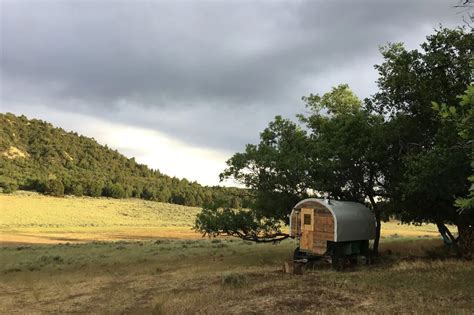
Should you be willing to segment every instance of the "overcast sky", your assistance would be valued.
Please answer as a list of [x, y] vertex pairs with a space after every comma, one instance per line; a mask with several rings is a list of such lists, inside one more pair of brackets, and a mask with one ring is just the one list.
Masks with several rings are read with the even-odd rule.
[[1, 112], [12, 112], [46, 120], [67, 130], [74, 130], [119, 150], [124, 154], [172, 176], [184, 177], [205, 184], [218, 184], [218, 173], [225, 167], [225, 161], [235, 152], [243, 150], [245, 143], [256, 143], [260, 132], [277, 113], [290, 118], [305, 110], [300, 97], [312, 93], [323, 93], [338, 83], [348, 83], [360, 98], [366, 97], [375, 92], [377, 74], [372, 66], [381, 61], [377, 47], [387, 42], [403, 41], [410, 48], [415, 48], [440, 24], [451, 26], [462, 24], [461, 15], [452, 7], [458, 0], [354, 1], [173, 1], [0, 1], [0, 32]]

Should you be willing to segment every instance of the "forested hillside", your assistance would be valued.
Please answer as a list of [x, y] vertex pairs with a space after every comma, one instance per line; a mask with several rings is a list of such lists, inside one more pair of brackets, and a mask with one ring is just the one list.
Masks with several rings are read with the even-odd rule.
[[118, 152], [100, 144], [95, 139], [82, 136], [74, 132], [67, 132], [44, 121], [8, 114], [0, 114], [0, 189], [4, 192], [10, 192], [17, 189], [38, 191], [42, 193], [59, 196], [66, 194], [120, 198], [132, 197], [193, 206], [199, 206], [218, 198], [230, 199], [235, 206], [245, 204], [244, 191], [236, 188], [204, 187], [197, 183], [165, 175], [142, 164], [137, 163], [134, 158], [127, 158]]

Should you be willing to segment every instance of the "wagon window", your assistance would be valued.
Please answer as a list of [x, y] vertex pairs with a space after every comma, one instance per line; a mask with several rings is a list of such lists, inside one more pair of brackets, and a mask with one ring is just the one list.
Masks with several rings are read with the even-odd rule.
[[311, 225], [311, 215], [309, 214], [304, 214], [304, 225]]

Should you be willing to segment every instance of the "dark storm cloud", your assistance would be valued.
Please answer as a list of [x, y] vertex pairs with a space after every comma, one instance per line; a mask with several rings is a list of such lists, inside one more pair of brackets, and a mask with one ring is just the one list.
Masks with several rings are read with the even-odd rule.
[[[461, 22], [450, 1], [372, 1], [225, 2], [221, 1], [194, 2], [42, 1], [1, 1], [1, 57], [2, 108], [14, 110], [15, 103], [47, 105], [56, 110], [77, 111], [102, 118], [156, 129], [196, 145], [237, 150], [246, 142], [255, 140], [259, 131], [276, 113], [291, 115], [303, 109], [299, 97], [310, 92], [323, 92], [330, 80], [332, 84], [349, 81], [363, 97], [372, 92], [375, 75], [370, 68], [377, 56], [377, 46], [388, 41], [419, 41], [442, 21], [446, 25]], [[361, 65], [368, 69], [360, 73]]]

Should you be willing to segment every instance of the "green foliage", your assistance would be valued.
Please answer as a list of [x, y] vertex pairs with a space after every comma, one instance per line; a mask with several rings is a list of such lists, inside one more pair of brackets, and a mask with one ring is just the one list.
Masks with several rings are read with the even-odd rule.
[[361, 107], [362, 103], [358, 97], [352, 92], [347, 84], [341, 84], [336, 87], [332, 88], [331, 92], [325, 93], [322, 97], [317, 94], [311, 94], [307, 96], [302, 97], [302, 99], [306, 104], [307, 107], [315, 113], [320, 113], [321, 111], [325, 111], [329, 114], [337, 115], [340, 114], [348, 113], [359, 110]]
[[[384, 63], [374, 66], [379, 73], [378, 85], [379, 89], [371, 101], [372, 108], [378, 112], [390, 114], [394, 117], [398, 114], [406, 114], [412, 117], [416, 117], [421, 127], [431, 132], [435, 131], [437, 118], [431, 107], [432, 101], [448, 104], [457, 104], [457, 98], [466, 88], [470, 84], [472, 67], [471, 62], [474, 44], [474, 35], [470, 32], [460, 28], [455, 29], [439, 28], [434, 34], [427, 36], [427, 40], [421, 44], [421, 50], [406, 50], [402, 43], [392, 43], [381, 47], [381, 53], [384, 59]], [[413, 134], [414, 139], [423, 134]]]
[[79, 197], [83, 195], [84, 194], [84, 190], [81, 184], [76, 184], [78, 185], [74, 185], [72, 189], [72, 194]]
[[87, 188], [86, 189], [85, 194], [92, 197], [98, 197], [102, 195], [103, 185], [102, 181], [89, 181], [86, 185]]
[[255, 197], [255, 202], [251, 207], [261, 215], [284, 220], [291, 209], [300, 198], [306, 195], [305, 181], [300, 180], [307, 175], [308, 168], [307, 163], [306, 149], [308, 145], [308, 139], [305, 131], [294, 123], [290, 121], [277, 116], [260, 135], [261, 142], [257, 145], [247, 145], [244, 153], [237, 153], [227, 161], [228, 168], [221, 174], [221, 178], [227, 178], [232, 177], [251, 189]]
[[253, 211], [246, 209], [232, 209], [226, 206], [226, 203], [220, 202], [214, 202], [203, 208], [201, 212], [197, 214], [194, 229], [201, 232], [205, 235], [212, 237], [220, 235], [234, 236], [246, 240], [258, 242], [270, 242], [281, 241], [289, 236], [282, 232], [283, 221], [270, 217], [264, 217]]
[[63, 183], [59, 180], [55, 179], [52, 179], [48, 180], [45, 186], [44, 191], [45, 194], [53, 196], [63, 196], [64, 194], [64, 187]]
[[471, 84], [467, 89], [463, 95], [459, 96], [459, 107], [451, 106], [444, 104], [439, 104], [433, 101], [433, 109], [438, 112], [443, 122], [448, 125], [454, 124], [459, 138], [456, 146], [469, 148], [470, 150], [471, 175], [468, 178], [470, 185], [469, 193], [465, 196], [461, 196], [456, 199], [455, 204], [461, 209], [461, 213], [466, 213], [471, 212], [474, 208], [474, 147], [473, 143], [474, 135], [474, 85]]
[[106, 197], [110, 197], [119, 199], [120, 198], [125, 198], [126, 196], [126, 194], [124, 189], [121, 184], [115, 183], [107, 183], [105, 187], [103, 188], [102, 195]]
[[105, 196], [115, 198], [125, 198], [132, 197], [150, 200], [168, 202], [192, 206], [200, 206], [219, 196], [236, 199], [240, 204], [245, 205], [249, 202], [246, 192], [238, 188], [204, 187], [197, 183], [164, 175], [136, 162], [134, 158], [129, 159], [108, 147], [100, 145], [94, 140], [59, 128], [55, 128], [50, 124], [39, 120], [8, 114], [0, 114], [0, 186], [5, 193], [18, 189], [31, 190], [58, 196], [65, 194], [82, 195], [94, 197]]
[[363, 202], [369, 194], [374, 197], [380, 193], [384, 188], [378, 183], [383, 181], [383, 169], [386, 157], [385, 138], [386, 131], [383, 118], [379, 115], [374, 115], [362, 110], [354, 111], [333, 116], [326, 116], [315, 113], [304, 119], [310, 132], [310, 140], [312, 145], [309, 149], [310, 162], [309, 168], [308, 187], [314, 190], [328, 193], [330, 197]]
[[421, 45], [421, 50], [406, 50], [402, 44], [389, 44], [382, 47], [381, 52], [385, 61], [375, 67], [379, 71], [378, 92], [367, 103], [368, 108], [376, 112], [390, 115], [390, 135], [387, 139], [387, 154], [394, 157], [386, 167], [385, 176], [385, 185], [389, 199], [389, 206], [404, 222], [453, 222], [458, 219], [454, 202], [456, 196], [466, 195], [468, 188], [467, 176], [470, 167], [469, 148], [464, 145], [459, 145], [459, 134], [452, 121], [446, 120], [446, 116], [454, 116], [463, 111], [464, 106], [459, 105], [458, 98], [470, 83], [473, 69], [471, 61], [474, 44], [474, 34], [463, 29], [449, 29], [441, 28], [427, 38], [426, 42]]
[[0, 186], [1, 192], [6, 193], [11, 193], [17, 190], [18, 189], [18, 185], [16, 184], [15, 180], [12, 179], [4, 176], [0, 176]]

